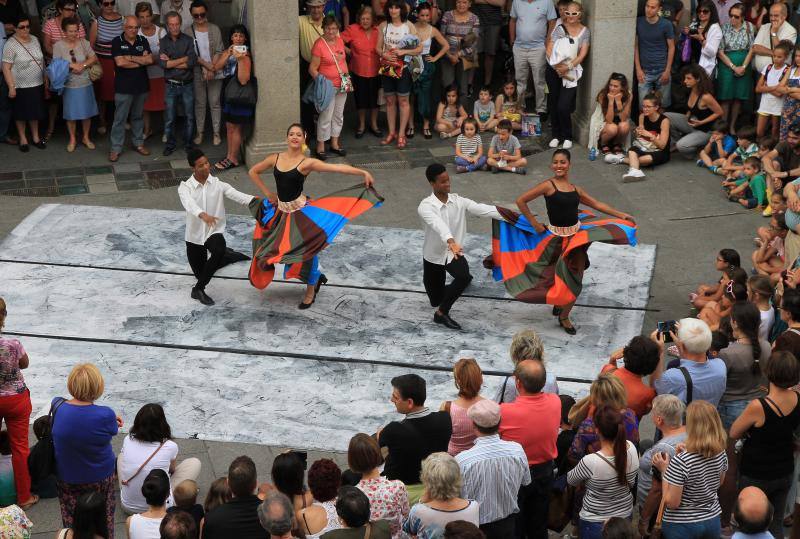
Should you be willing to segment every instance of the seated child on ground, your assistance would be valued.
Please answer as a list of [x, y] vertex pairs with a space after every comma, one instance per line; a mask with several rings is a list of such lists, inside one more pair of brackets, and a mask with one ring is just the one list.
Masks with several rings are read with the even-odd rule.
[[503, 86], [503, 92], [496, 97], [495, 104], [496, 116], [498, 120], [508, 119], [512, 124], [512, 130], [521, 130], [521, 115], [520, 98], [518, 97], [516, 83], [513, 79], [506, 81]]
[[695, 308], [699, 309], [705, 306], [708, 301], [717, 301], [721, 298], [724, 291], [724, 283], [731, 279], [725, 271], [740, 267], [740, 255], [736, 250], [727, 248], [719, 251], [715, 260], [715, 269], [723, 273], [716, 284], [703, 284], [699, 285], [696, 291], [689, 294], [690, 301]]
[[747, 289], [746, 285], [731, 280], [726, 286], [722, 297], [719, 302], [708, 302], [698, 315], [698, 319], [702, 320], [707, 323], [711, 330], [715, 331], [719, 329], [721, 321], [730, 315], [733, 305], [738, 302], [746, 302], [748, 299]]
[[[775, 213], [784, 213], [787, 208], [785, 199], [781, 191], [774, 191], [770, 197], [770, 209]], [[772, 234], [771, 227], [767, 226], [762, 226], [757, 229], [757, 236], [753, 239], [758, 247], [765, 241], [770, 241], [772, 238]]]
[[51, 474], [44, 477], [38, 477], [38, 472], [43, 469], [42, 462], [49, 462], [50, 457], [47, 454], [50, 450], [48, 443], [51, 431], [49, 414], [36, 419], [33, 424], [33, 432], [37, 439], [37, 443], [30, 449], [28, 460], [28, 466], [31, 477], [31, 492], [37, 494], [41, 499], [50, 498], [56, 498], [58, 494], [56, 486], [57, 478], [55, 474]]
[[456, 86], [451, 85], [443, 91], [442, 99], [438, 107], [436, 115], [435, 129], [443, 139], [453, 137], [461, 133], [461, 126], [468, 116], [464, 108], [459, 102], [459, 97], [458, 90]]
[[495, 129], [499, 120], [496, 116], [496, 111], [495, 104], [491, 98], [491, 89], [487, 86], [483, 86], [479, 92], [479, 99], [475, 101], [473, 109], [473, 116], [477, 123], [479, 131], [482, 132]]
[[726, 180], [738, 177], [742, 170], [744, 162], [747, 158], [755, 156], [760, 158], [759, 151], [759, 146], [755, 140], [755, 129], [751, 126], [746, 126], [738, 130], [736, 137], [737, 145], [735, 149], [729, 153], [723, 164], [713, 172], [725, 176]]
[[467, 118], [462, 126], [462, 132], [457, 138], [455, 146], [455, 158], [456, 168], [458, 173], [471, 172], [479, 169], [483, 170], [487, 170], [487, 159], [483, 151], [481, 136], [477, 134], [478, 122], [473, 118]]
[[521, 153], [521, 145], [517, 137], [512, 134], [513, 127], [511, 121], [503, 119], [499, 122], [497, 128], [497, 134], [493, 135], [488, 153], [488, 163], [494, 173], [502, 171], [512, 172], [525, 175], [527, 162]]
[[202, 505], [197, 503], [197, 495], [199, 491], [196, 481], [190, 480], [184, 480], [173, 488], [173, 497], [175, 502], [174, 506], [169, 508], [166, 512], [176, 512], [180, 511], [188, 513], [195, 521], [198, 531], [200, 528], [200, 522], [203, 518], [205, 513]]
[[780, 275], [784, 268], [785, 264], [785, 260], [784, 239], [788, 231], [784, 214], [774, 213], [770, 222], [770, 228], [772, 233], [772, 237], [769, 241], [765, 242], [752, 254], [751, 258], [755, 270], [758, 274], [768, 276], [773, 286], [777, 284], [780, 279]]
[[729, 200], [737, 202], [746, 208], [750, 209], [757, 208], [762, 209], [767, 206], [766, 181], [765, 176], [761, 171], [761, 162], [756, 156], [747, 158], [743, 166], [742, 177], [736, 180], [724, 180], [723, 185], [728, 191]]
[[728, 158], [737, 148], [737, 139], [728, 133], [729, 126], [727, 121], [720, 119], [714, 122], [709, 140], [702, 150], [700, 150], [697, 166], [701, 167], [705, 167], [715, 173], [725, 164]]

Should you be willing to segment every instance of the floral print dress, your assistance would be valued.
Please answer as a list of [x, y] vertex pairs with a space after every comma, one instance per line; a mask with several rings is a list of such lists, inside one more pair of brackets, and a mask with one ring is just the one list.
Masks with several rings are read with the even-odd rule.
[[369, 497], [371, 512], [370, 517], [371, 521], [382, 519], [388, 521], [393, 539], [407, 539], [408, 535], [402, 531], [402, 522], [408, 515], [410, 511], [408, 495], [405, 485], [400, 480], [389, 480], [383, 477], [371, 479], [362, 479], [357, 486]]

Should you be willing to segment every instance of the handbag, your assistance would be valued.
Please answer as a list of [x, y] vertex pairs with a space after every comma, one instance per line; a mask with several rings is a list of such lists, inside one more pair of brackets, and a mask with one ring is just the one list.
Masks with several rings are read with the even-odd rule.
[[247, 83], [242, 85], [235, 74], [226, 85], [224, 92], [224, 102], [232, 106], [241, 107], [255, 107], [258, 99], [258, 95], [257, 80], [252, 74]]
[[[92, 82], [99, 80], [103, 77], [103, 70], [102, 66], [98, 60], [93, 64], [89, 67], [89, 77]], [[87, 60], [89, 56], [86, 51], [84, 42], [82, 40], [81, 44], [85, 54], [86, 54]]]
[[561, 475], [555, 479], [549, 494], [549, 501], [547, 521], [547, 528], [556, 532], [561, 532], [571, 520], [573, 511], [576, 488], [566, 482], [566, 475]]
[[166, 441], [162, 441], [162, 442], [155, 450], [141, 465], [133, 475], [126, 480], [120, 480], [120, 483], [124, 486], [128, 486], [131, 481], [140, 474], [143, 469], [158, 452], [165, 445]]
[[54, 419], [58, 408], [67, 400], [60, 396], [51, 406], [49, 413], [50, 433], [41, 439], [43, 447], [42, 452], [36, 451], [36, 445], [28, 458], [28, 465], [31, 477], [34, 481], [39, 482], [44, 480], [49, 476], [57, 473], [57, 466], [52, 431], [54, 424]]
[[349, 73], [343, 72], [340, 68], [336, 56], [325, 39], [321, 38], [325, 44], [329, 51], [335, 64], [337, 70], [340, 77], [340, 86], [337, 93], [348, 93], [353, 91], [354, 87], [352, 79]]
[[663, 515], [665, 508], [666, 500], [664, 495], [662, 493], [662, 496], [658, 511], [656, 520], [652, 529], [649, 536], [649, 539], [660, 539], [662, 535], [662, 525]]

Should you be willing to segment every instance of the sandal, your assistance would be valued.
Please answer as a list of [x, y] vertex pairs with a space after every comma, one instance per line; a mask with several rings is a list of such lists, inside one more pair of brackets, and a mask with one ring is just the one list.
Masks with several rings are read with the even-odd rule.
[[34, 505], [39, 502], [40, 498], [38, 495], [32, 494], [30, 500], [25, 503], [19, 505], [19, 506], [22, 510], [26, 511], [32, 507]]
[[380, 128], [376, 128], [370, 127], [369, 132], [373, 135], [379, 138], [383, 136], [385, 134], [384, 133]]
[[611, 150], [609, 145], [606, 144], [606, 145], [601, 146], [601, 150], [600, 148], [601, 153], [605, 154], [609, 154]]
[[51, 131], [44, 136], [42, 140], [46, 143], [51, 139], [54, 133], [55, 132]]
[[404, 136], [400, 136], [397, 140], [397, 148], [399, 149], [403, 149], [406, 147], [407, 143], [407, 138]]
[[357, 139], [361, 139], [364, 135], [366, 130], [364, 129], [360, 129], [362, 130], [357, 130], [355, 133], [355, 138]]
[[623, 153], [623, 149], [621, 145], [617, 144], [613, 146], [612, 152], [615, 154], [619, 154]]
[[412, 139], [413, 138], [415, 134], [415, 130], [414, 126], [408, 126], [406, 130], [406, 136], [408, 139]]
[[430, 129], [428, 128], [424, 128], [423, 130], [423, 134], [425, 139], [432, 139], [432, 133]]
[[214, 165], [217, 170], [221, 172], [233, 168], [240, 166], [238, 164], [233, 162], [227, 158], [225, 158]]
[[380, 142], [381, 145], [388, 145], [392, 143], [397, 137], [398, 136], [394, 133], [390, 133], [387, 137]]
[[[572, 335], [576, 335], [577, 331], [575, 327], [572, 324], [568, 317], [566, 318], [561, 318], [559, 315], [558, 320], [559, 324], [564, 330], [567, 334]], [[570, 325], [566, 325], [567, 322]]]

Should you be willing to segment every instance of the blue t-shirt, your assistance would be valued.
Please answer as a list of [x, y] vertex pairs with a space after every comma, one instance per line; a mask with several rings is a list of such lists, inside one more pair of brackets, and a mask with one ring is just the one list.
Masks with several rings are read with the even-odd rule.
[[[727, 155], [734, 151], [738, 146], [737, 138], [729, 134], [724, 136], [722, 143], [723, 149]], [[712, 159], [719, 158], [723, 156], [718, 155], [717, 146], [716, 144], [713, 144], [711, 154]]]
[[733, 534], [732, 539], [774, 539], [774, 536], [770, 532], [766, 531], [754, 534], [746, 534], [738, 531]]
[[664, 18], [660, 18], [656, 23], [652, 24], [647, 21], [645, 17], [637, 17], [636, 35], [638, 40], [638, 47], [640, 64], [644, 72], [650, 74], [663, 72], [666, 67], [668, 52], [667, 39], [674, 39], [674, 27], [672, 23]]
[[95, 483], [107, 478], [113, 474], [115, 469], [115, 456], [110, 442], [118, 431], [115, 413], [110, 407], [96, 405], [78, 406], [64, 402], [56, 411], [52, 433], [59, 479], [69, 484]]
[[526, 49], [544, 48], [548, 26], [548, 22], [557, 18], [557, 14], [552, 0], [513, 0], [510, 17], [516, 20], [516, 40], [514, 45]]
[[[727, 374], [727, 369], [723, 359], [714, 358], [701, 363], [685, 359], [680, 359], [680, 367], [686, 368], [690, 376], [693, 387], [693, 395], [692, 400], [706, 400], [716, 408], [726, 388]], [[685, 403], [687, 398], [686, 381], [683, 374], [679, 368], [671, 368], [664, 371], [662, 375], [655, 383], [655, 389], [658, 394], [671, 394], [676, 396]]]
[[[344, 4], [344, 0], [327, 0], [324, 6], [323, 11], [324, 15], [331, 15], [335, 17], [341, 24], [343, 20], [342, 15], [342, 9]], [[351, 18], [355, 16], [354, 14], [351, 14]]]

